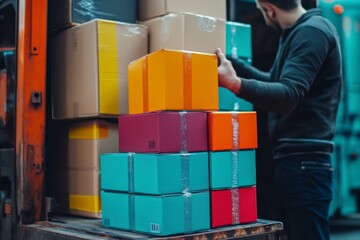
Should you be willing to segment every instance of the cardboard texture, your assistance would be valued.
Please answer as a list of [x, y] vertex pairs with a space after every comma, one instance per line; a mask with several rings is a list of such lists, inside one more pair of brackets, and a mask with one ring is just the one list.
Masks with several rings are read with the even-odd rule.
[[204, 151], [208, 151], [207, 136], [207, 114], [204, 112], [158, 112], [154, 113], [150, 113], [119, 116], [119, 152], [135, 152], [139, 153], [143, 152], [164, 153], [195, 152]]
[[254, 185], [253, 187], [233, 189], [222, 190], [214, 191], [210, 191], [211, 197], [211, 227], [213, 228], [230, 225], [240, 224], [252, 222], [257, 222], [257, 209], [256, 188]]
[[132, 195], [120, 193], [102, 191], [103, 211], [103, 225], [106, 227], [145, 233], [153, 235], [162, 236], [185, 233], [189, 233], [202, 230], [206, 230], [210, 228], [210, 204], [208, 191], [184, 195], [168, 195], [158, 196]]
[[218, 90], [217, 67], [217, 57], [213, 54], [208, 54], [191, 52], [167, 50], [160, 50], [160, 51], [150, 54], [135, 61], [129, 64], [129, 113], [132, 114], [149, 112], [167, 110], [207, 110], [218, 109]]
[[48, 152], [49, 157], [52, 161], [47, 164], [48, 170], [48, 176], [53, 187], [49, 190], [49, 195], [55, 198], [59, 206], [59, 212], [68, 213], [80, 216], [95, 218], [101, 218], [101, 213], [100, 198], [99, 194], [100, 180], [99, 176], [100, 164], [99, 159], [101, 153], [112, 152], [117, 151], [118, 143], [117, 124], [102, 120], [86, 120], [88, 121], [70, 122], [59, 124], [58, 135], [52, 139], [53, 151]]
[[57, 139], [55, 141], [57, 148], [53, 158], [57, 160], [52, 163], [56, 168], [64, 169], [91, 170], [95, 170], [99, 171], [100, 167], [100, 154], [107, 153], [116, 152], [118, 148], [118, 127], [117, 123], [103, 120], [87, 120], [85, 121], [69, 122], [60, 127], [59, 128]]
[[57, 169], [52, 171], [51, 175], [49, 177], [53, 180], [51, 185], [55, 190], [52, 196], [56, 199], [58, 206], [58, 211], [69, 214], [92, 218], [101, 218], [102, 214], [99, 187], [99, 172], [95, 170], [85, 170]]
[[49, 22], [49, 29], [52, 30], [68, 27], [78, 24], [87, 22], [97, 18], [130, 23], [136, 23], [137, 17], [137, 0], [93, 0], [89, 1], [79, 0], [48, 0]]
[[197, 15], [189, 13], [180, 13], [178, 14], [170, 14], [143, 22], [143, 24], [148, 26], [149, 30], [149, 52], [151, 53], [163, 49], [183, 50], [208, 53], [213, 54], [218, 47], [225, 51], [225, 36], [226, 32], [225, 28], [225, 20], [208, 17], [201, 15]]
[[210, 189], [220, 189], [242, 187], [251, 186], [256, 185], [256, 169], [255, 150], [246, 150], [244, 151], [240, 151], [212, 152], [209, 153], [210, 165]]
[[54, 119], [63, 119], [106, 116], [111, 116], [128, 113], [128, 64], [132, 61], [147, 54], [147, 30], [146, 26], [99, 20], [96, 20], [59, 32], [52, 37], [50, 43], [50, 63], [52, 87], [52, 114]]
[[185, 191], [193, 192], [206, 190], [209, 189], [208, 158], [208, 152], [202, 152], [198, 153], [192, 153], [187, 155], [177, 154], [145, 154], [123, 153], [105, 154], [101, 155], [101, 189], [106, 190], [128, 192], [133, 192], [141, 194], [150, 194], [157, 195], [181, 193]]
[[254, 149], [258, 147], [257, 140], [257, 121], [256, 112], [237, 112], [212, 112], [208, 114], [209, 140], [209, 149], [212, 151], [236, 150], [243, 149]]
[[164, 15], [168, 13], [193, 12], [192, 13], [204, 15], [222, 19], [226, 20], [226, 0], [139, 0], [139, 17], [140, 21], [144, 21], [152, 18]]

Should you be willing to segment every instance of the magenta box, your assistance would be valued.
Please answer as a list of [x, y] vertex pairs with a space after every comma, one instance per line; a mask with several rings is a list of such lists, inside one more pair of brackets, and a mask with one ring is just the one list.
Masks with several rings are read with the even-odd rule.
[[173, 112], [166, 111], [160, 112], [127, 115], [119, 116], [119, 152], [135, 152], [140, 153], [144, 152], [151, 153], [178, 153], [182, 151], [195, 152], [208, 150], [207, 123], [207, 114], [204, 112]]

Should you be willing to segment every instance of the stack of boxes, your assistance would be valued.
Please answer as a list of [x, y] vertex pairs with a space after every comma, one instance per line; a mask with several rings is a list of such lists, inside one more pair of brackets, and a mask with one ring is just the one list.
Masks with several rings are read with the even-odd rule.
[[[257, 221], [256, 198], [255, 149], [257, 145], [256, 112], [210, 112], [218, 110], [217, 58], [214, 54], [216, 47], [225, 48], [225, 24], [223, 20], [187, 13], [173, 13], [142, 22], [149, 27], [150, 44], [149, 48], [150, 54], [129, 64], [129, 115], [119, 117], [119, 153], [101, 155], [101, 181], [103, 208], [103, 226], [157, 235], [167, 235], [193, 232], [215, 227]], [[234, 110], [235, 103], [230, 101], [229, 107], [220, 110]], [[242, 103], [247, 104], [245, 110], [251, 110], [252, 106], [248, 103]], [[180, 49], [186, 51], [165, 50], [167, 49]], [[234, 96], [233, 101], [239, 101]]]
[[[148, 31], [145, 25], [131, 24], [136, 21], [136, 0], [68, 1], [51, 0], [49, 4], [49, 25], [53, 31], [50, 38], [49, 76], [51, 80], [52, 111], [53, 125], [57, 130], [57, 134], [52, 136], [52, 151], [48, 151], [53, 161], [48, 164], [48, 177], [53, 186], [48, 191], [48, 196], [56, 198], [60, 212], [95, 218], [101, 218], [100, 184], [99, 180], [100, 168], [99, 157], [101, 153], [117, 151], [118, 145], [117, 120], [118, 114], [128, 114], [127, 78], [128, 64], [132, 61], [147, 54], [148, 38]], [[90, 20], [96, 17], [107, 17], [108, 19], [125, 21], [129, 23], [96, 19]], [[118, 15], [119, 11], [126, 13]], [[67, 25], [73, 27], [64, 29]]]
[[[65, 1], [59, 5], [53, 0], [53, 5], [60, 9], [66, 9], [69, 15], [60, 20], [54, 15], [53, 28], [82, 24], [54, 33], [50, 43], [53, 119], [70, 121], [61, 121], [62, 129], [56, 140], [56, 163], [50, 173], [55, 191], [53, 195], [58, 200], [61, 211], [88, 217], [103, 217], [103, 226], [159, 235], [167, 235], [199, 231], [221, 226], [256, 221], [255, 155], [254, 150], [257, 145], [256, 134], [256, 114], [252, 111], [252, 105], [236, 97], [227, 90], [217, 87], [217, 57], [213, 54], [218, 46], [227, 52], [230, 46], [232, 55], [251, 61], [251, 52], [236, 51], [252, 47], [240, 42], [250, 37], [249, 26], [226, 23], [226, 1], [212, 0], [139, 0], [139, 18], [144, 25], [128, 24], [91, 18], [109, 16], [111, 20], [124, 21], [124, 15], [112, 13], [119, 7], [132, 13], [137, 1], [101, 1], [100, 7], [104, 12], [93, 11], [97, 1], [85, 6], [83, 1]], [[99, 190], [99, 171], [101, 167], [101, 202]], [[225, 111], [241, 110], [246, 112], [211, 112], [216, 110]], [[133, 14], [125, 20], [134, 23]], [[188, 13], [184, 11], [213, 16], [209, 17]], [[110, 120], [118, 116], [118, 124]], [[235, 39], [241, 34], [241, 41]]]

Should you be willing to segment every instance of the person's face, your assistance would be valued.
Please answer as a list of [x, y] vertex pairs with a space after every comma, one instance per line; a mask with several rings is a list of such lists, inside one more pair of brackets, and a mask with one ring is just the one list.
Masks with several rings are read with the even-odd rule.
[[276, 15], [274, 9], [267, 3], [262, 2], [258, 0], [256, 0], [257, 8], [261, 11], [265, 21], [266, 25], [272, 28], [278, 32], [279, 32], [282, 30], [280, 25], [277, 19], [276, 20]]

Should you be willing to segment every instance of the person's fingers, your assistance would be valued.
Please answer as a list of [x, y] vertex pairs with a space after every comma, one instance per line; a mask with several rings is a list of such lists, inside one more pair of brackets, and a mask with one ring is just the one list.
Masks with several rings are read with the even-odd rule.
[[217, 48], [216, 51], [216, 53], [221, 62], [225, 61], [226, 59], [225, 55], [223, 54], [220, 48]]

